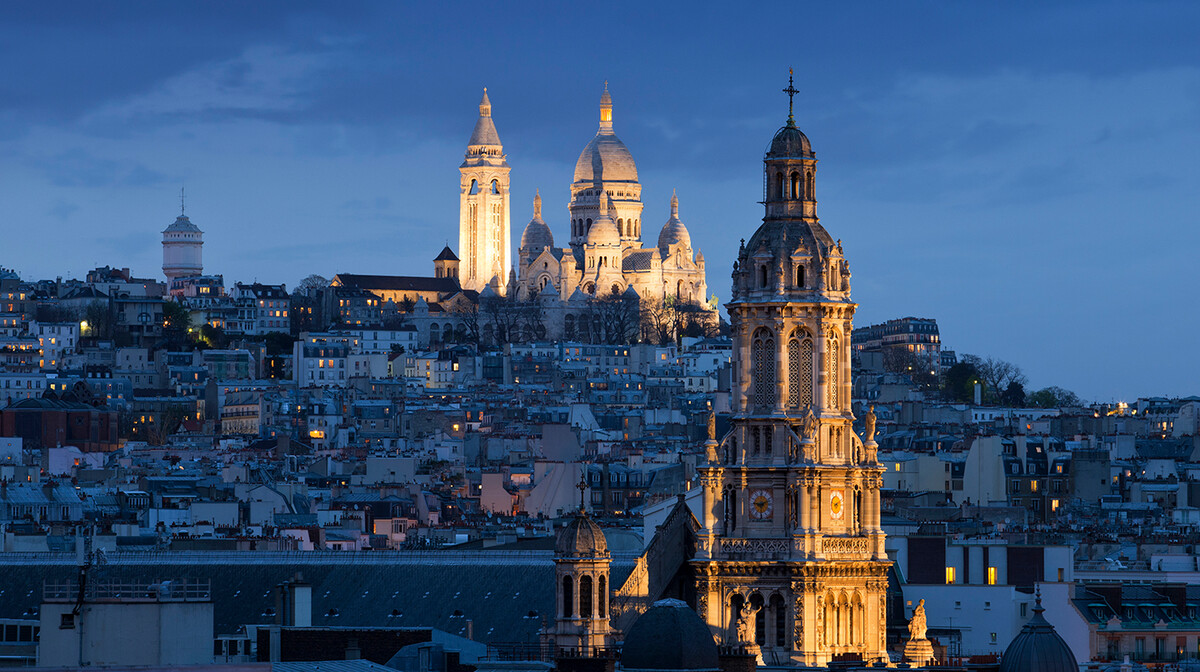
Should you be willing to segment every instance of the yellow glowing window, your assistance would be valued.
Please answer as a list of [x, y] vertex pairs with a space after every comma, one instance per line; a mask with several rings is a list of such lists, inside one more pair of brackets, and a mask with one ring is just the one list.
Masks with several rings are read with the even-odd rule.
[[987, 585], [996, 585], [997, 581], [997, 567], [987, 567]]
[[948, 586], [955, 583], [956, 568], [947, 566], [945, 570], [945, 582]]
[[1055, 512], [1056, 512], [1059, 507], [1059, 501], [1058, 499], [1055, 499], [1051, 500], [1051, 510]]
[[896, 463], [895, 466], [895, 471], [897, 471], [897, 472], [901, 471], [901, 467], [900, 463]]
[[1038, 490], [1038, 482], [1037, 480], [1033, 480], [1032, 482], [1031, 480], [1031, 491], [1033, 492], [1037, 492]]

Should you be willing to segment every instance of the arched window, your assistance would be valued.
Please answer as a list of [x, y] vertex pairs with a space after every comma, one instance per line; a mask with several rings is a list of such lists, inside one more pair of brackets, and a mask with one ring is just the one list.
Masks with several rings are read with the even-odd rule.
[[781, 172], [777, 172], [775, 177], [776, 187], [776, 198], [782, 200], [785, 195], [785, 186], [784, 177]]
[[576, 337], [575, 328], [575, 316], [569, 314], [564, 317], [564, 325], [563, 338], [566, 340], [572, 340]]
[[791, 185], [791, 199], [795, 200], [800, 198], [800, 178], [799, 173], [793, 172], [790, 179]]
[[469, 190], [469, 194], [474, 195], [478, 193], [479, 189], [477, 180], [472, 179]]
[[611, 287], [612, 294], [617, 295], [621, 294], [619, 284], [614, 283]]
[[682, 299], [684, 296], [683, 284], [683, 280], [677, 280], [676, 297]]
[[625, 236], [629, 234], [628, 233], [625, 228], [625, 223], [623, 218], [618, 218], [617, 223], [618, 230], [621, 236]]
[[766, 288], [768, 281], [768, 271], [767, 266], [764, 264], [759, 267], [759, 284], [760, 288]]
[[752, 342], [751, 353], [753, 372], [753, 393], [754, 405], [760, 410], [768, 410], [774, 406], [775, 398], [775, 351], [773, 334], [769, 329], [761, 328], [755, 331]]
[[440, 342], [440, 326], [436, 323], [432, 323], [430, 326], [430, 343], [433, 344]]
[[594, 614], [592, 595], [592, 579], [588, 576], [580, 577], [579, 588], [580, 615], [585, 618], [592, 618]]
[[573, 598], [573, 582], [570, 576], [563, 576], [562, 603], [562, 613], [564, 618], [569, 618], [574, 616]]
[[499, 190], [498, 183], [495, 179], [491, 183], [491, 194], [500, 194]]
[[592, 224], [592, 221], [589, 217], [586, 221], [585, 235], [590, 232], [590, 228]]
[[802, 374], [800, 365], [801, 353], [801, 345], [795, 333], [788, 343], [787, 355], [788, 361], [788, 406], [792, 409], [797, 409], [801, 407], [801, 378]]
[[606, 616], [607, 610], [607, 581], [605, 575], [601, 575], [598, 579], [597, 604], [597, 613], [598, 617], [603, 618]]
[[761, 645], [766, 644], [766, 616], [764, 607], [764, 601], [760, 593], [756, 593], [751, 596], [750, 604], [757, 609], [755, 616], [755, 643]]
[[839, 404], [840, 370], [840, 360], [839, 343], [835, 333], [829, 337], [827, 344], [827, 373], [828, 405], [834, 409], [838, 408]]
[[815, 191], [814, 186], [814, 180], [812, 170], [806, 172], [806, 200], [813, 200]]
[[796, 268], [795, 279], [795, 284], [796, 288], [803, 289], [805, 286], [805, 268], [803, 264], [799, 264]]

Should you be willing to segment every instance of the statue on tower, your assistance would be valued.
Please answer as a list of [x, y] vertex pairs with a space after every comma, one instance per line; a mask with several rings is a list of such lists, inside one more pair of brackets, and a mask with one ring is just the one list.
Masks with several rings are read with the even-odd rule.
[[876, 417], [873, 405], [870, 405], [864, 420], [865, 432], [864, 443], [868, 443], [873, 442], [876, 429]]
[[752, 646], [756, 644], [755, 639], [755, 617], [762, 607], [755, 607], [747, 600], [741, 607], [738, 613], [736, 623], [736, 634], [739, 645]]
[[926, 637], [927, 627], [926, 613], [924, 606], [924, 599], [921, 599], [915, 609], [908, 625], [909, 639], [905, 645], [903, 654], [905, 661], [918, 665], [924, 665], [931, 661], [935, 658], [932, 645]]

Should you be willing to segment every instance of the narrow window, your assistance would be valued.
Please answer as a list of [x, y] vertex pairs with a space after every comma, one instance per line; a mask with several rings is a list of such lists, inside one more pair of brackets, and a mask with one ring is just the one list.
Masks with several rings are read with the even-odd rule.
[[579, 593], [580, 607], [580, 615], [585, 618], [592, 618], [594, 614], [592, 596], [592, 579], [588, 576], [580, 577], [580, 589]]
[[573, 585], [571, 576], [563, 576], [563, 589], [562, 593], [563, 597], [562, 612], [564, 617], [569, 618], [574, 616], [573, 599]]
[[795, 281], [795, 287], [801, 289], [805, 287], [805, 268], [802, 264], [796, 266]]
[[791, 199], [796, 200], [800, 198], [800, 177], [798, 173], [793, 172], [791, 175]]
[[753, 385], [755, 406], [760, 410], [766, 410], [774, 406], [775, 396], [775, 358], [773, 334], [767, 328], [761, 328], [755, 332], [752, 344]]

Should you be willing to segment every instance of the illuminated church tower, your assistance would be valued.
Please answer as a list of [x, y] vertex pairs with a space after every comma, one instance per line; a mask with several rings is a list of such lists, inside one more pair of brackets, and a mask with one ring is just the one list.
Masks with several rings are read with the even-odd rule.
[[[698, 612], [730, 645], [750, 638], [762, 648], [764, 660], [788, 660], [797, 665], [826, 665], [834, 656], [859, 657], [865, 661], [886, 660], [886, 610], [887, 562], [879, 516], [879, 493], [883, 468], [876, 459], [871, 415], [865, 443], [852, 430], [850, 363], [852, 319], [856, 306], [850, 299], [850, 272], [841, 247], [817, 220], [815, 190], [816, 159], [806, 136], [795, 126], [790, 103], [787, 124], [775, 134], [764, 158], [764, 223], [741, 245], [733, 272], [732, 300], [726, 305], [734, 341], [732, 429], [721, 440], [708, 443], [708, 464], [700, 469], [706, 504], [693, 568], [697, 576]], [[788, 99], [796, 93], [789, 80]]]
[[494, 289], [502, 293], [508, 282], [511, 267], [510, 244], [509, 167], [497, 132], [491, 117], [491, 105], [485, 88], [479, 107], [479, 117], [472, 133], [464, 160], [460, 166], [460, 232], [459, 253], [461, 257], [460, 282], [463, 289], [480, 290], [496, 279]]
[[201, 275], [203, 270], [202, 258], [203, 232], [183, 213], [182, 196], [181, 191], [181, 213], [174, 222], [162, 231], [163, 261], [162, 270], [169, 284], [177, 278]]

